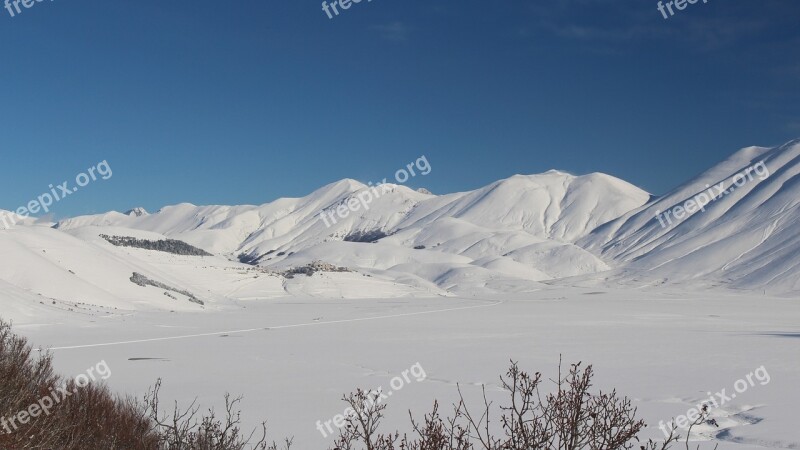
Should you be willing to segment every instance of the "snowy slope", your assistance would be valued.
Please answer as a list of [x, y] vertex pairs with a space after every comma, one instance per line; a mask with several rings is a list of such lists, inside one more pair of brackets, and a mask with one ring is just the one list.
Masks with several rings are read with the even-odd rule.
[[471, 192], [440, 197], [423, 203], [401, 223], [402, 227], [413, 225], [421, 228], [443, 217], [453, 217], [490, 229], [524, 231], [533, 236], [569, 242], [583, 236], [598, 226], [644, 204], [649, 198], [649, 194], [630, 184], [608, 175], [597, 173], [581, 176], [575, 176], [554, 170], [538, 175], [516, 175]]
[[[698, 437], [724, 441], [724, 448], [799, 448], [800, 440], [791, 425], [798, 406], [796, 343], [800, 307], [793, 298], [775, 298], [760, 291], [797, 292], [799, 250], [797, 218], [799, 141], [777, 148], [748, 147], [657, 200], [628, 183], [600, 174], [577, 177], [560, 172], [511, 177], [474, 191], [437, 196], [392, 185], [368, 206], [326, 227], [318, 213], [333, 211], [372, 188], [350, 179], [328, 185], [303, 198], [281, 199], [261, 206], [169, 206], [152, 215], [141, 209], [64, 220], [55, 229], [30, 219], [0, 234], [0, 311], [37, 344], [54, 347], [63, 373], [75, 374], [102, 359], [114, 367], [113, 388], [140, 396], [158, 377], [165, 380], [165, 398], [188, 404], [200, 393], [244, 393], [245, 421], [269, 419], [276, 434], [295, 436], [301, 448], [323, 448], [314, 424], [341, 412], [340, 394], [356, 387], [386, 386], [390, 378], [415, 362], [422, 363], [430, 377], [392, 397], [388, 427], [407, 423], [406, 411], [427, 412], [432, 398], [455, 402], [456, 386], [497, 399], [497, 375], [511, 358], [534, 370], [552, 370], [560, 360], [593, 362], [598, 369], [598, 388], [619, 388], [633, 397], [655, 438], [657, 425], [697, 404], [707, 391], [728, 388], [761, 364], [775, 377], [711, 413], [721, 428], [703, 427]], [[763, 160], [771, 173], [765, 180], [754, 179], [687, 218], [663, 228], [654, 214], [674, 207]], [[150, 240], [179, 239], [211, 252], [215, 256], [186, 256], [109, 244], [100, 234]], [[286, 277], [278, 272], [319, 260], [353, 270]], [[570, 284], [577, 278], [652, 285], [642, 289], [587, 289], [553, 284]], [[193, 303], [184, 295], [130, 282], [133, 272], [197, 296], [204, 304]], [[741, 293], [697, 291], [683, 281], [760, 290]], [[346, 237], [379, 231], [374, 243], [345, 241]], [[260, 258], [258, 267], [236, 261], [241, 253]], [[653, 278], [681, 284], [653, 287]]]
[[[445, 293], [432, 285], [421, 283], [397, 283], [393, 278], [356, 273], [324, 273], [302, 279], [289, 280], [275, 273], [216, 256], [188, 256], [137, 248], [113, 246], [99, 235], [127, 236], [157, 241], [166, 237], [156, 233], [117, 227], [86, 227], [65, 231], [37, 225], [19, 226], [0, 232], [0, 289], [0, 304], [5, 319], [41, 318], [64, 311], [93, 316], [104, 316], [122, 311], [141, 310], [186, 311], [219, 310], [242, 306], [241, 302], [291, 297], [361, 298], [378, 293], [387, 298], [406, 296], [437, 296]], [[135, 272], [160, 285], [140, 285], [131, 280]]]
[[[113, 212], [64, 220], [50, 234], [63, 233], [90, 245], [91, 251], [110, 246], [96, 235], [148, 233], [183, 241], [217, 255], [213, 269], [198, 270], [195, 264], [178, 264], [138, 249], [119, 275], [89, 283], [100, 292], [110, 290], [134, 262], [146, 263], [177, 285], [209, 292], [214, 302], [299, 295], [360, 298], [375, 288], [386, 296], [522, 291], [539, 288], [539, 282], [570, 277], [587, 277], [638, 280], [640, 276], [674, 282], [693, 280], [745, 289], [766, 289], [784, 293], [798, 290], [800, 236], [796, 230], [800, 144], [796, 141], [777, 148], [748, 147], [658, 199], [630, 184], [602, 173], [576, 176], [555, 170], [536, 175], [516, 175], [476, 190], [439, 196], [397, 185], [368, 186], [349, 178], [320, 188], [305, 197], [280, 199], [262, 205], [218, 206], [173, 205], [150, 215], [139, 207], [126, 213]], [[362, 278], [337, 273], [287, 280], [273, 274], [308, 264], [316, 260], [347, 268]], [[673, 209], [704, 193], [720, 196], [700, 211], [678, 221]], [[257, 273], [273, 273], [271, 279], [246, 284], [225, 272], [254, 270], [237, 262], [240, 256], [261, 267]], [[751, 172], [751, 178], [723, 195], [712, 186], [730, 187], [738, 174], [763, 162], [763, 171]], [[14, 269], [7, 262], [1, 277], [27, 290], [25, 277], [17, 280], [5, 273]], [[5, 238], [9, 246], [21, 244], [13, 233]], [[672, 211], [673, 218], [657, 217], [663, 211]], [[19, 227], [37, 229], [31, 224]]]
[[184, 298], [173, 300], [164, 295], [163, 291], [152, 287], [140, 287], [129, 280], [133, 273], [137, 272], [180, 289], [186, 289], [186, 284], [180, 280], [169, 276], [148, 265], [127, 257], [112, 246], [93, 245], [66, 233], [43, 226], [19, 226], [0, 234], [0, 252], [4, 257], [0, 259], [0, 280], [20, 291], [35, 295], [50, 305], [68, 305], [75, 308], [82, 304], [106, 308], [135, 309], [139, 306], [181, 310], [191, 310], [201, 308], [198, 304], [189, 302]]
[[[800, 189], [800, 139], [775, 148], [752, 147], [744, 148], [727, 159], [665, 195], [599, 228], [578, 243], [601, 256], [611, 264], [621, 268], [622, 279], [644, 274], [671, 282], [705, 280], [735, 288], [754, 289], [786, 293], [800, 290]], [[656, 218], [657, 213], [671, 210], [721, 182], [729, 193], [721, 194], [704, 208], [705, 212], [698, 210], [683, 220]], [[738, 175], [763, 161], [764, 165], [746, 181]]]
[[[531, 281], [598, 272], [609, 269], [605, 262], [571, 242], [601, 224], [643, 204], [650, 197], [647, 193], [625, 182], [603, 174], [576, 176], [556, 171], [537, 175], [517, 175], [474, 191], [437, 196], [390, 184], [375, 188], [350, 179], [324, 186], [306, 197], [279, 200], [259, 206], [197, 206], [186, 204], [167, 207], [152, 215], [140, 210], [128, 214], [112, 213], [74, 218], [58, 223], [59, 230], [73, 230], [88, 226], [118, 226], [160, 233], [232, 259], [244, 254], [257, 259], [260, 265], [276, 269], [300, 266], [316, 260], [364, 271], [392, 271], [391, 276], [402, 276], [416, 286], [432, 283], [446, 290], [454, 290], [456, 285], [436, 271], [416, 270], [426, 264], [447, 265], [471, 275], [470, 285], [491, 290], [497, 279], [509, 279], [532, 288]], [[373, 234], [377, 243], [351, 242], [356, 237]], [[332, 215], [344, 205], [354, 205], [346, 216]]]

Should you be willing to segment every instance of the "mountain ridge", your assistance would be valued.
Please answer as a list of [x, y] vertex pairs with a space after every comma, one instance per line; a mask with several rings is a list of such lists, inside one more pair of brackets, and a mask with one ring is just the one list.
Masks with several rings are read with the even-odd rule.
[[[376, 187], [349, 178], [327, 184], [302, 197], [277, 199], [261, 205], [168, 205], [151, 214], [142, 208], [70, 218], [49, 226], [31, 218], [0, 234], [0, 249], [8, 256], [0, 266], [0, 282], [15, 294], [2, 303], [22, 315], [40, 308], [100, 308], [194, 310], [227, 308], [252, 299], [295, 297], [344, 298], [471, 295], [534, 291], [551, 282], [585, 282], [635, 285], [687, 283], [705, 288], [720, 286], [785, 294], [800, 291], [800, 232], [795, 222], [800, 219], [800, 139], [777, 147], [746, 147], [658, 198], [623, 180], [601, 173], [575, 175], [556, 170], [534, 175], [515, 175], [470, 191], [438, 195], [392, 183]], [[664, 227], [657, 214], [680, 207], [720, 183], [729, 190], [693, 213]], [[158, 251], [155, 245], [114, 246], [118, 242], [172, 242], [169, 247], [203, 249], [186, 255]], [[753, 176], [739, 187], [731, 184], [737, 176], [763, 162], [767, 177]], [[311, 265], [339, 267], [348, 271], [303, 270]], [[134, 273], [153, 281], [142, 286], [131, 282]], [[179, 292], [188, 292], [197, 298], [183, 298]]]

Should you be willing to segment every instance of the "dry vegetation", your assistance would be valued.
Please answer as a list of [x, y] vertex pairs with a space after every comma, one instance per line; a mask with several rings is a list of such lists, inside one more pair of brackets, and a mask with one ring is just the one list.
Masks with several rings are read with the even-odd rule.
[[[528, 374], [512, 362], [506, 376], [500, 379], [508, 397], [508, 404], [499, 407], [499, 417], [495, 417], [484, 390], [483, 403], [476, 411], [467, 406], [459, 388], [460, 401], [454, 405], [452, 414], [445, 419], [440, 415], [438, 402], [434, 402], [432, 411], [419, 421], [410, 416], [415, 435], [381, 434], [378, 430], [386, 405], [372, 403], [365, 391], [359, 390], [343, 398], [355, 412], [347, 420], [332, 450], [609, 450], [638, 448], [642, 450], [667, 450], [680, 440], [674, 429], [669, 437], [660, 442], [650, 440], [641, 443], [637, 437], [645, 425], [644, 421], [636, 419], [636, 411], [628, 398], [618, 396], [616, 392], [592, 394], [590, 390], [593, 371], [591, 366], [572, 365], [566, 375], [562, 376], [560, 368], [553, 393], [543, 393], [540, 389], [542, 382], [542, 373]], [[705, 408], [701, 416], [690, 428], [705, 422], [709, 415]], [[502, 431], [494, 435], [491, 424], [499, 423]], [[689, 449], [688, 437], [684, 441], [684, 446]]]
[[[594, 394], [590, 392], [593, 373], [591, 366], [572, 365], [566, 374], [559, 373], [551, 392], [542, 392], [542, 375], [525, 373], [514, 362], [501, 380], [508, 397], [508, 404], [493, 409], [485, 397], [477, 411], [468, 407], [462, 395], [448, 418], [440, 416], [438, 401], [434, 402], [432, 411], [420, 420], [410, 417], [414, 433], [410, 436], [396, 432], [385, 434], [378, 432], [387, 405], [370, 401], [367, 391], [358, 390], [342, 398], [356, 413], [348, 417], [331, 450], [614, 450], [618, 449], [667, 450], [677, 443], [679, 438], [675, 433], [663, 442], [639, 442], [638, 435], [646, 424], [638, 419], [629, 399], [618, 396], [616, 392]], [[266, 423], [251, 433], [242, 433], [237, 406], [241, 398], [225, 397], [225, 409], [220, 416], [213, 409], [202, 415], [194, 404], [183, 410], [175, 403], [166, 414], [159, 401], [160, 380], [142, 399], [115, 396], [104, 385], [93, 383], [81, 388], [53, 373], [51, 354], [34, 351], [24, 338], [14, 335], [9, 324], [0, 320], [0, 418], [14, 417], [62, 385], [76, 392], [54, 407], [49, 415], [40, 415], [9, 434], [0, 428], [0, 449], [75, 450], [99, 449], [108, 450], [289, 450], [293, 443], [289, 438], [280, 443], [267, 443]], [[706, 422], [708, 414], [706, 410], [693, 426]], [[499, 424], [499, 434], [493, 434], [494, 424]], [[688, 439], [683, 444], [689, 448]]]

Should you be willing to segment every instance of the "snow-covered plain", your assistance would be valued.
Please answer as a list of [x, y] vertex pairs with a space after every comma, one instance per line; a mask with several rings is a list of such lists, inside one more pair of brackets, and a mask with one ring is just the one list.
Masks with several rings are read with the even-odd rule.
[[[457, 382], [462, 385], [469, 399], [477, 401], [478, 385], [486, 384], [490, 397], [501, 402], [497, 378], [514, 358], [524, 367], [554, 377], [560, 354], [566, 362], [586, 361], [595, 365], [597, 388], [616, 389], [634, 399], [642, 417], [653, 425], [685, 412], [708, 395], [724, 388], [731, 394], [735, 382], [763, 365], [771, 376], [768, 384], [757, 383], [730, 403], [712, 411], [723, 429], [702, 429], [722, 437], [721, 449], [800, 448], [800, 435], [795, 424], [800, 403], [800, 363], [800, 306], [795, 300], [718, 292], [692, 293], [682, 290], [597, 290], [546, 285], [541, 291], [497, 296], [373, 299], [336, 299], [302, 298], [243, 301], [241, 308], [215, 312], [108, 314], [61, 317], [61, 311], [16, 323], [17, 329], [36, 343], [55, 347], [56, 364], [64, 373], [77, 375], [102, 359], [112, 368], [109, 384], [117, 391], [141, 395], [158, 377], [163, 378], [165, 399], [178, 399], [184, 406], [197, 397], [202, 406], [218, 406], [225, 391], [244, 395], [243, 410], [247, 426], [267, 418], [273, 437], [294, 436], [299, 449], [325, 449], [327, 442], [315, 428], [318, 420], [325, 421], [344, 411], [341, 395], [358, 387], [388, 389], [390, 379], [419, 361], [428, 378], [421, 382], [412, 381], [388, 399], [389, 413], [385, 426], [407, 429], [407, 410], [426, 413], [436, 397], [446, 405], [455, 399]], [[649, 429], [648, 434], [658, 437], [658, 429]]]
[[[424, 381], [410, 383], [390, 398], [386, 429], [408, 429], [407, 409], [423, 415], [436, 397], [446, 405], [455, 399], [457, 382], [474, 401], [481, 384], [499, 402], [498, 379], [513, 358], [526, 369], [554, 376], [559, 361], [593, 363], [598, 388], [615, 389], [635, 399], [641, 415], [653, 426], [648, 435], [659, 437], [658, 425], [724, 388], [731, 394], [735, 382], [764, 365], [770, 376], [769, 384], [752, 386], [730, 403], [711, 411], [721, 428], [702, 428], [696, 439], [715, 437], [723, 449], [800, 448], [800, 433], [794, 425], [800, 409], [800, 303], [800, 228], [797, 224], [800, 194], [800, 140], [776, 148], [748, 147], [662, 197], [655, 197], [628, 183], [604, 174], [574, 176], [560, 171], [514, 176], [469, 192], [439, 195], [391, 184], [366, 207], [351, 212], [329, 228], [318, 215], [348, 205], [371, 188], [351, 179], [332, 183], [302, 198], [276, 200], [260, 206], [168, 206], [152, 215], [141, 209], [68, 219], [52, 225], [29, 219], [0, 234], [0, 314], [37, 345], [53, 348], [58, 369], [75, 376], [103, 359], [114, 371], [109, 383], [115, 390], [141, 396], [159, 377], [164, 379], [163, 399], [219, 407], [225, 392], [244, 395], [243, 413], [249, 428], [266, 418], [275, 439], [293, 435], [300, 450], [328, 448], [315, 426], [344, 411], [341, 395], [356, 388], [387, 387], [389, 380], [418, 362], [428, 374]], [[771, 176], [748, 183], [685, 220], [662, 228], [655, 215], [763, 160]], [[212, 254], [200, 257], [156, 249], [114, 246], [108, 235], [152, 242], [175, 238]], [[311, 276], [291, 271], [324, 267]]]

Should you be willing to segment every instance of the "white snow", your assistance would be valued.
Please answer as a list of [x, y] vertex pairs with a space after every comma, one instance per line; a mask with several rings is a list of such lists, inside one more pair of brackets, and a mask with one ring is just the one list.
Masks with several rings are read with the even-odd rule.
[[17, 329], [38, 344], [53, 346], [58, 369], [74, 376], [102, 359], [112, 368], [111, 388], [141, 396], [159, 377], [164, 381], [163, 397], [187, 405], [197, 397], [201, 407], [220, 406], [224, 392], [244, 395], [243, 410], [246, 428], [255, 427], [260, 420], [268, 420], [272, 437], [293, 436], [299, 449], [325, 449], [328, 443], [315, 428], [317, 420], [326, 420], [343, 411], [342, 394], [358, 388], [388, 387], [389, 380], [418, 361], [426, 371], [426, 381], [410, 383], [388, 400], [389, 414], [384, 429], [400, 428], [408, 432], [407, 409], [418, 415], [428, 412], [435, 397], [445, 406], [455, 399], [458, 382], [472, 401], [478, 401], [479, 385], [485, 383], [491, 400], [502, 401], [497, 379], [512, 358], [525, 368], [555, 377], [558, 360], [593, 363], [597, 372], [596, 389], [617, 390], [633, 398], [642, 418], [652, 425], [646, 435], [659, 437], [658, 422], [684, 413], [710, 392], [733, 391], [734, 383], [763, 365], [771, 377], [769, 385], [756, 384], [731, 402], [712, 411], [723, 428], [706, 431], [721, 434], [721, 449], [799, 448], [800, 437], [795, 424], [800, 399], [798, 355], [800, 307], [795, 300], [729, 293], [703, 294], [667, 289], [628, 290], [546, 287], [539, 291], [495, 296], [374, 299], [292, 298], [241, 302], [241, 308], [207, 312], [66, 315], [41, 305], [35, 317], [16, 321]]
[[[800, 437], [794, 425], [800, 399], [798, 354], [800, 307], [794, 298], [800, 286], [800, 185], [800, 140], [775, 148], [749, 147], [658, 199], [621, 180], [602, 174], [575, 176], [560, 171], [510, 177], [474, 191], [441, 195], [389, 184], [377, 199], [327, 227], [318, 215], [346, 204], [372, 188], [352, 179], [329, 184], [303, 198], [278, 199], [263, 205], [217, 206], [173, 205], [151, 214], [141, 208], [64, 220], [55, 227], [29, 218], [0, 233], [0, 315], [39, 345], [56, 348], [56, 364], [66, 373], [77, 374], [104, 358], [114, 371], [109, 384], [121, 392], [141, 394], [161, 376], [167, 398], [218, 406], [225, 391], [245, 395], [244, 416], [249, 427], [266, 418], [276, 438], [292, 434], [301, 449], [327, 448], [314, 425], [342, 411], [341, 395], [357, 387], [374, 388], [419, 361], [429, 376], [392, 396], [387, 427], [407, 427], [406, 409], [427, 413], [434, 398], [452, 402], [457, 382], [476, 393], [482, 383], [498, 401], [497, 378], [514, 358], [526, 368], [552, 376], [559, 359], [595, 363], [599, 385], [634, 397], [643, 417], [653, 425], [685, 412], [708, 392], [732, 387], [733, 383], [764, 364], [773, 379], [712, 412], [723, 428], [701, 430], [700, 439], [716, 436], [724, 448], [800, 448]], [[655, 216], [763, 159], [772, 173], [768, 179], [748, 183], [681, 222], [662, 229]], [[111, 245], [100, 234], [151, 240], [178, 239], [207, 251], [214, 256], [189, 256]], [[281, 273], [317, 261], [348, 269], [287, 277]], [[135, 272], [171, 289], [139, 286], [130, 280]], [[240, 254], [259, 259], [254, 266], [239, 262]], [[348, 241], [367, 232], [375, 243]]]
[[[797, 224], [800, 219], [800, 139], [775, 148], [748, 147], [667, 194], [599, 228], [577, 243], [603, 257], [606, 261], [620, 268], [619, 278], [626, 280], [646, 272], [647, 276], [680, 283], [698, 280], [702, 283], [714, 282], [731, 288], [770, 292], [789, 295], [800, 290], [800, 228]], [[656, 218], [656, 211], [665, 211], [722, 181], [729, 187], [733, 176], [763, 160], [771, 175], [762, 181], [758, 176], [706, 206], [706, 212], [699, 212], [664, 229]]]

